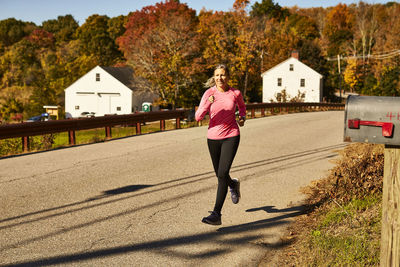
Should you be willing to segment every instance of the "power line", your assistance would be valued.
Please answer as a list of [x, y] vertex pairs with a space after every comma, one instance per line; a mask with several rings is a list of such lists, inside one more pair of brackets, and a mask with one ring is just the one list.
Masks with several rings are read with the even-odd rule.
[[[339, 58], [342, 59], [346, 60], [351, 59], [374, 59], [381, 60], [391, 58], [400, 55], [400, 50], [398, 49], [387, 52], [383, 52], [375, 54], [370, 54], [363, 56], [358, 55], [352, 56], [345, 56], [339, 55]], [[338, 57], [330, 57], [326, 59], [329, 61], [337, 61], [338, 59]]]

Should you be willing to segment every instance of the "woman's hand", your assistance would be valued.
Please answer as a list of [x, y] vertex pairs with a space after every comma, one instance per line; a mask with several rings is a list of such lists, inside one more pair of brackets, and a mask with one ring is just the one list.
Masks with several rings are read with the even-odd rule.
[[240, 117], [238, 121], [238, 123], [240, 127], [244, 126], [244, 124], [246, 119], [243, 115], [243, 117]]
[[210, 95], [208, 99], [210, 103], [213, 103], [214, 101], [214, 97], [212, 94], [211, 97]]

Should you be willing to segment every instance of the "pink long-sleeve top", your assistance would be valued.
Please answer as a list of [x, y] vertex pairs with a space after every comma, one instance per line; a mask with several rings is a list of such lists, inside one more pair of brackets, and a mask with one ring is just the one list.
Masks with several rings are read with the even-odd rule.
[[[246, 107], [240, 90], [230, 88], [224, 92], [220, 92], [215, 86], [208, 89], [203, 95], [199, 106], [195, 114], [196, 121], [202, 120], [207, 113], [209, 113], [210, 119], [207, 137], [209, 139], [218, 140], [236, 136], [240, 134], [239, 128], [237, 123], [235, 114], [236, 110], [236, 106], [238, 106], [240, 116], [246, 116]], [[208, 99], [212, 94], [214, 97], [214, 101], [212, 104]]]

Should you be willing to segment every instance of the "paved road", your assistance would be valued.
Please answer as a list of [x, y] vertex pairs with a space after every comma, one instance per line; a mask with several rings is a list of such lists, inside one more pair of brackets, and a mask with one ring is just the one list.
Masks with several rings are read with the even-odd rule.
[[248, 120], [242, 131], [241, 142], [231, 175], [241, 179], [242, 198], [240, 204], [234, 206], [228, 197], [223, 209], [222, 225], [218, 227], [202, 224], [201, 220], [214, 205], [217, 181], [213, 174], [205, 139], [207, 128], [202, 127], [151, 134], [121, 139], [113, 141], [9, 158], [0, 159], [0, 266], [43, 266], [54, 265], [77, 266], [256, 266], [269, 248], [280, 246], [279, 238], [286, 227], [300, 211], [300, 204], [303, 196], [299, 191], [300, 187], [308, 185], [311, 181], [323, 177], [333, 165], [331, 161], [344, 146], [342, 142], [343, 128], [343, 111], [333, 111], [283, 115], [259, 119]]

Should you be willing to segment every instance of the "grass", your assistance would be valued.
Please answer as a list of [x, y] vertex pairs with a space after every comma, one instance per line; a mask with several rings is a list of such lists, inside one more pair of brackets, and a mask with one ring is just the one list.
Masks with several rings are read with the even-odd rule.
[[375, 196], [368, 196], [363, 199], [354, 199], [344, 206], [343, 207], [336, 203], [337, 206], [332, 207], [325, 215], [323, 220], [321, 223], [321, 227], [327, 227], [333, 225], [338, 224], [346, 220], [351, 220], [357, 213], [361, 213], [369, 208], [371, 208], [380, 203], [380, 199]]
[[[104, 127], [95, 129], [76, 131], [75, 134], [76, 144], [84, 144], [100, 142], [106, 141], [105, 131]], [[112, 139], [116, 139], [124, 137], [132, 136], [136, 135], [136, 127], [112, 127]], [[141, 133], [143, 134], [155, 132], [160, 132], [160, 125], [158, 121], [154, 123], [147, 123], [141, 126]], [[68, 146], [69, 140], [67, 132], [57, 134], [53, 147], [54, 148], [64, 146]], [[175, 129], [174, 121], [166, 121], [165, 126], [165, 130], [171, 130]], [[185, 128], [189, 126], [186, 125], [181, 125], [181, 128]]]
[[282, 238], [282, 243], [289, 244], [283, 249], [279, 250], [273, 262], [267, 258], [263, 259], [262, 266], [379, 266], [381, 228], [382, 206], [383, 153], [383, 146], [367, 144], [351, 144], [341, 152], [341, 157], [328, 176], [322, 180], [316, 181], [304, 189], [307, 196], [306, 205], [308, 209], [307, 213], [296, 218], [296, 222], [289, 227], [287, 235]]
[[380, 221], [380, 196], [369, 196], [363, 199], [355, 199], [348, 203], [343, 207], [332, 204], [325, 208], [327, 210], [320, 215], [319, 224], [311, 230], [308, 239], [308, 244], [314, 254], [312, 261], [310, 261], [311, 266], [375, 266], [379, 264], [379, 241], [381, 224]]

